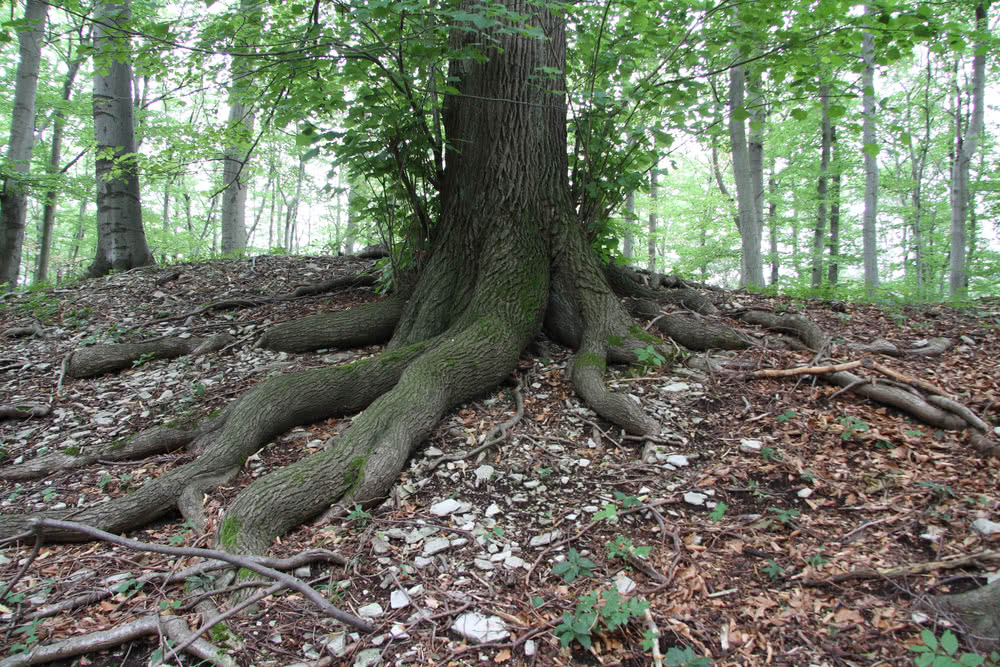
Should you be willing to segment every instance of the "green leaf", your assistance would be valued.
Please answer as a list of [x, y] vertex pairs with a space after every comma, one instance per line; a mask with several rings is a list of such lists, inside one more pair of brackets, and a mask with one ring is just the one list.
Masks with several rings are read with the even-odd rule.
[[938, 644], [937, 639], [933, 632], [926, 629], [921, 631], [920, 635], [922, 640], [927, 647], [933, 651], [936, 651]]
[[866, 143], [863, 148], [863, 152], [868, 155], [874, 158], [877, 157], [880, 151], [879, 145], [876, 143]]
[[954, 634], [950, 630], [946, 630], [942, 635], [940, 640], [940, 644], [943, 650], [950, 655], [952, 655], [958, 650], [958, 641]]
[[838, 119], [845, 115], [846, 111], [846, 107], [842, 105], [836, 104], [831, 104], [828, 109], [827, 114], [829, 118], [834, 119]]
[[742, 105], [732, 110], [731, 115], [732, 119], [737, 122], [741, 122], [747, 119], [750, 115], [748, 111]]
[[803, 121], [808, 117], [807, 111], [801, 108], [796, 108], [791, 110], [790, 114], [794, 120]]

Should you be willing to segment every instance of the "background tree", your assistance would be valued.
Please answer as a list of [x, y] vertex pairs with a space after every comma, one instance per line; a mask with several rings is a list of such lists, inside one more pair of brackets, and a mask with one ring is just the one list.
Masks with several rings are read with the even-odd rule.
[[96, 257], [89, 271], [91, 276], [101, 276], [112, 270], [119, 271], [154, 263], [154, 258], [147, 245], [143, 224], [135, 141], [131, 67], [128, 60], [130, 52], [127, 26], [130, 16], [128, 1], [120, 4], [101, 2], [96, 9], [94, 38], [95, 66], [93, 99], [94, 129], [96, 142], [97, 218], [98, 243]]
[[27, 209], [27, 176], [30, 170], [34, 137], [37, 91], [44, 26], [48, 4], [40, 0], [27, 0], [24, 19], [18, 26], [19, 59], [17, 67], [13, 110], [7, 151], [0, 188], [0, 284], [9, 289], [16, 287], [20, 268]]

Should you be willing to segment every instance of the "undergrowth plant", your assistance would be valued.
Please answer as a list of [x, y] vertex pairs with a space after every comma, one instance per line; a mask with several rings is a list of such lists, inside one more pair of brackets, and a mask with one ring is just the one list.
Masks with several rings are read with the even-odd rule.
[[563, 613], [563, 622], [555, 628], [554, 633], [559, 638], [561, 646], [565, 648], [575, 641], [579, 643], [585, 648], [590, 649], [592, 645], [592, 635], [596, 633], [611, 632], [624, 627], [633, 618], [641, 618], [649, 605], [648, 601], [639, 597], [625, 598], [615, 588], [606, 590], [592, 591], [578, 598], [574, 613], [567, 612]]
[[995, 651], [987, 658], [977, 653], [966, 652], [958, 654], [959, 645], [957, 637], [949, 630], [945, 630], [939, 639], [932, 631], [924, 629], [920, 633], [923, 644], [910, 646], [909, 650], [917, 654], [914, 660], [915, 667], [998, 667], [1000, 663], [1000, 655]]

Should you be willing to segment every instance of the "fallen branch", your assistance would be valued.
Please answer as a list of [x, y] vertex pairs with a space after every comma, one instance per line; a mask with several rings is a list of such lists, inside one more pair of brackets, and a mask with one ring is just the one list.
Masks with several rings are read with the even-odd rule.
[[871, 368], [885, 375], [901, 382], [924, 390], [929, 393], [950, 398], [950, 395], [942, 389], [928, 382], [915, 378], [911, 377], [887, 367], [871, 360], [870, 364]]
[[819, 375], [849, 370], [860, 367], [863, 363], [862, 361], [853, 361], [840, 364], [824, 366], [815, 366], [785, 369], [767, 369], [756, 371], [751, 373], [751, 377], [757, 378], [774, 377], [786, 377], [811, 374], [815, 375]]
[[259, 559], [235, 554], [220, 550], [183, 547], [176, 547], [145, 543], [115, 535], [80, 523], [50, 519], [40, 518], [32, 520], [36, 533], [41, 529], [50, 528], [77, 532], [91, 537], [123, 546], [139, 551], [147, 551], [177, 556], [205, 558], [227, 562], [238, 567], [247, 569], [272, 579], [302, 594], [329, 616], [345, 624], [367, 633], [374, 632], [375, 627], [361, 618], [343, 611], [330, 604], [320, 593], [297, 578], [261, 564]]
[[51, 409], [50, 406], [33, 404], [13, 405], [0, 405], [0, 420], [5, 419], [26, 419], [36, 417], [44, 417], [48, 415]]
[[924, 574], [937, 571], [972, 566], [980, 566], [985, 563], [1000, 562], [1000, 550], [985, 550], [977, 553], [948, 559], [918, 563], [891, 568], [873, 569], [860, 569], [834, 576], [827, 579], [814, 580], [804, 580], [798, 583], [804, 586], [814, 587], [827, 586], [851, 580], [865, 580]]
[[28, 652], [17, 654], [0, 661], [0, 667], [23, 667], [48, 663], [57, 660], [72, 658], [78, 655], [111, 649], [144, 636], [165, 634], [174, 644], [188, 643], [187, 651], [200, 660], [221, 667], [235, 667], [237, 663], [217, 647], [192, 633], [185, 620], [177, 616], [162, 617], [158, 616], [146, 616], [132, 622], [107, 630], [82, 635], [51, 644], [37, 646]]
[[961, 417], [973, 428], [981, 432], [986, 433], [991, 431], [990, 426], [980, 419], [970, 410], [956, 401], [942, 396], [929, 396], [927, 401], [943, 409], [951, 412]]

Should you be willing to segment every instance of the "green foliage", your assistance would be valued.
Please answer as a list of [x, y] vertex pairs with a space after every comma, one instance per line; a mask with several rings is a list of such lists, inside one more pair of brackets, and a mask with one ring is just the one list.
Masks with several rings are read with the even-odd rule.
[[373, 517], [373, 515], [363, 510], [360, 503], [356, 503], [350, 513], [346, 517], [346, 521], [350, 523], [355, 523], [362, 527], [366, 526]]
[[132, 368], [139, 368], [151, 361], [155, 359], [155, 353], [151, 352], [141, 354], [137, 359], [133, 360], [132, 364]]
[[797, 411], [791, 408], [787, 409], [776, 417], [777, 421], [781, 423], [785, 423], [789, 421], [797, 416]]
[[597, 568], [597, 564], [590, 559], [581, 555], [576, 549], [571, 547], [568, 552], [565, 559], [556, 563], [552, 568], [552, 573], [562, 578], [566, 583], [572, 583], [577, 577], [584, 576], [593, 576], [593, 571]]
[[776, 514], [776, 519], [781, 523], [786, 526], [794, 523], [794, 520], [801, 515], [801, 511], [797, 509], [786, 509], [771, 507], [770, 510]]
[[664, 657], [665, 663], [668, 667], [711, 667], [711, 662], [710, 658], [702, 656], [697, 656], [690, 647], [679, 648], [675, 647], [671, 647], [667, 651]]
[[575, 641], [588, 649], [592, 647], [592, 634], [600, 632], [612, 632], [626, 626], [631, 619], [642, 617], [649, 604], [646, 600], [637, 597], [625, 598], [614, 588], [606, 590], [591, 592], [583, 595], [578, 599], [573, 613], [565, 612], [561, 624], [552, 631], [560, 641], [561, 646], [567, 647]]
[[627, 561], [629, 557], [640, 558], [647, 558], [652, 548], [649, 546], [634, 546], [631, 539], [619, 534], [608, 546], [608, 554], [610, 558], [621, 558]]
[[859, 434], [863, 434], [868, 432], [869, 428], [868, 424], [859, 418], [849, 415], [841, 417], [840, 422], [844, 429], [841, 435], [841, 439], [845, 441], [849, 440]]
[[777, 564], [774, 559], [769, 559], [768, 564], [762, 569], [768, 576], [771, 581], [777, 580], [779, 576], [784, 575], [784, 568]]
[[917, 667], [996, 667], [1000, 662], [1000, 654], [993, 652], [988, 659], [979, 654], [966, 652], [959, 654], [959, 643], [957, 637], [949, 630], [945, 630], [939, 639], [932, 631], [925, 629], [920, 633], [923, 644], [910, 646], [909, 650], [917, 654], [913, 663]]
[[645, 368], [661, 367], [666, 361], [665, 357], [651, 344], [644, 348], [637, 348], [633, 350], [639, 365]]
[[709, 517], [713, 522], [717, 522], [721, 521], [725, 514], [728, 509], [728, 505], [723, 502], [717, 502], [711, 513], [710, 512]]

